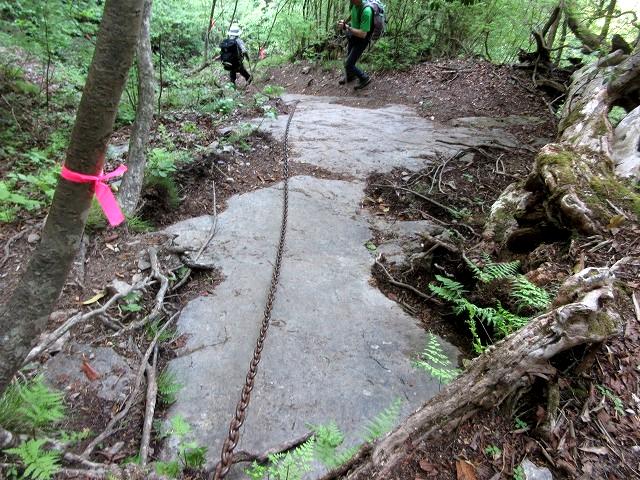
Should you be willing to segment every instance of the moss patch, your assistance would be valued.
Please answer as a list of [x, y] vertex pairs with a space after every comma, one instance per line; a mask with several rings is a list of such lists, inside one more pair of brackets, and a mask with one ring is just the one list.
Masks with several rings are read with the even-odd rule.
[[590, 186], [600, 202], [604, 203], [608, 200], [620, 207], [632, 212], [637, 218], [640, 218], [640, 195], [631, 188], [623, 181], [618, 179], [612, 175], [607, 175], [603, 176], [594, 176], [591, 181]]
[[547, 166], [553, 167], [559, 182], [567, 184], [572, 184], [576, 183], [576, 177], [573, 171], [573, 167], [579, 159], [578, 155], [572, 152], [565, 150], [554, 153], [542, 153], [538, 155], [536, 161], [540, 168]]

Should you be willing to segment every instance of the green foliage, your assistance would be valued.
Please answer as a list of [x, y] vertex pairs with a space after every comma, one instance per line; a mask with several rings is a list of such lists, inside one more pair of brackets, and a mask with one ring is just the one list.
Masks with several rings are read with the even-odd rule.
[[495, 280], [499, 280], [512, 277], [519, 274], [520, 262], [516, 261], [504, 263], [493, 263], [489, 257], [485, 255], [484, 258], [485, 263], [481, 269], [474, 263], [466, 258], [464, 260], [474, 275], [475, 278], [484, 283], [488, 283]]
[[67, 446], [71, 447], [88, 438], [92, 433], [91, 429], [85, 428], [78, 432], [69, 432], [61, 431], [59, 435], [60, 441]]
[[615, 410], [619, 415], [624, 416], [625, 414], [624, 405], [621, 399], [607, 387], [600, 385], [595, 386], [601, 394], [612, 402]]
[[609, 112], [608, 116], [609, 120], [614, 128], [626, 117], [627, 111], [623, 108], [618, 106], [614, 106]]
[[315, 457], [324, 465], [331, 467], [336, 464], [336, 449], [344, 442], [344, 435], [333, 421], [325, 425], [308, 425], [313, 432], [315, 437]]
[[135, 313], [143, 310], [143, 306], [140, 304], [143, 294], [139, 291], [132, 291], [123, 297], [124, 304], [120, 305], [119, 307], [122, 312], [129, 313]]
[[[268, 455], [268, 464], [262, 465], [255, 462], [244, 471], [252, 480], [260, 480], [264, 478], [271, 480], [300, 480], [306, 472], [310, 471], [313, 462], [318, 461], [330, 469], [336, 468], [349, 460], [359, 449], [360, 445], [338, 451], [344, 440], [344, 435], [333, 421], [325, 425], [308, 425], [314, 435], [293, 451]], [[399, 397], [390, 406], [367, 423], [364, 429], [364, 442], [371, 442], [382, 436], [392, 429], [397, 421], [403, 401]]]
[[250, 151], [250, 146], [247, 140], [251, 135], [255, 132], [256, 128], [253, 124], [247, 123], [241, 123], [227, 136], [223, 139], [222, 144], [228, 144], [235, 145], [243, 151]]
[[46, 439], [32, 439], [23, 443], [18, 447], [5, 450], [6, 453], [19, 457], [25, 468], [23, 474], [23, 478], [38, 480], [47, 480], [52, 479], [55, 474], [60, 468], [60, 459], [61, 453], [57, 451], [48, 451], [41, 449], [46, 442]]
[[502, 450], [498, 447], [495, 445], [491, 444], [486, 447], [484, 451], [485, 454], [494, 459], [495, 459], [499, 458], [502, 454]]
[[158, 461], [154, 463], [155, 470], [157, 474], [165, 476], [174, 479], [178, 478], [181, 472], [181, 468], [180, 463], [176, 460], [171, 461]]
[[519, 309], [529, 308], [535, 311], [539, 311], [547, 309], [550, 306], [551, 300], [549, 293], [545, 290], [533, 284], [525, 276], [517, 275], [511, 281], [511, 285], [512, 289], [510, 295], [517, 300]]
[[401, 398], [397, 398], [393, 403], [370, 421], [365, 427], [365, 431], [366, 433], [364, 438], [365, 442], [372, 442], [386, 434], [394, 427], [397, 422], [403, 402]]
[[513, 480], [526, 480], [526, 475], [524, 469], [522, 466], [523, 465], [519, 465], [514, 468], [513, 476]]
[[290, 451], [285, 453], [281, 452], [268, 455], [269, 463], [266, 467], [255, 463], [248, 469], [244, 472], [252, 479], [261, 479], [266, 477], [270, 480], [301, 480], [303, 475], [311, 470], [311, 466], [314, 459], [316, 438], [311, 437], [301, 445]]
[[194, 441], [181, 443], [178, 448], [178, 455], [182, 462], [185, 469], [186, 468], [199, 469], [203, 467], [206, 462], [207, 447], [200, 446]]
[[158, 425], [157, 431], [159, 430], [161, 438], [172, 436], [178, 439], [183, 439], [187, 434], [191, 432], [191, 427], [182, 415], [175, 415], [164, 428]]
[[514, 332], [526, 324], [530, 318], [519, 314], [525, 309], [532, 314], [545, 310], [550, 304], [550, 296], [545, 290], [531, 283], [523, 276], [518, 273], [519, 262], [495, 263], [485, 256], [485, 264], [481, 267], [466, 259], [465, 260], [475, 278], [483, 284], [488, 284], [492, 282], [507, 282], [511, 286], [509, 293], [516, 303], [517, 311], [513, 312], [504, 307], [499, 301], [495, 301], [495, 306], [482, 307], [472, 302], [466, 297], [468, 293], [462, 284], [454, 280], [437, 275], [436, 279], [440, 284], [430, 284], [429, 289], [440, 298], [452, 304], [453, 311], [457, 315], [463, 316], [472, 336], [474, 349], [478, 353], [482, 353], [485, 348], [478, 332], [478, 324], [491, 327], [496, 337], [501, 338]]
[[[159, 333], [162, 326], [162, 321], [163, 320], [159, 319], [147, 324], [146, 329], [147, 336], [152, 339]], [[158, 337], [158, 342], [162, 343], [170, 341], [174, 339], [176, 335], [176, 330], [171, 328], [166, 328]]]
[[206, 461], [206, 457], [207, 447], [199, 446], [195, 441], [187, 441], [187, 437], [191, 431], [191, 427], [181, 414], [172, 417], [168, 424], [163, 425], [160, 421], [155, 422], [155, 428], [158, 433], [160, 438], [173, 437], [178, 440], [178, 460], [174, 460], [165, 462], [155, 462], [156, 472], [164, 474], [172, 478], [177, 478], [180, 472], [183, 468], [198, 469], [202, 469]]
[[285, 90], [283, 87], [276, 85], [265, 85], [262, 90], [262, 94], [270, 99], [274, 99], [279, 97], [283, 94]]
[[450, 383], [455, 378], [460, 375], [461, 371], [453, 367], [450, 361], [444, 352], [440, 343], [436, 336], [429, 332], [426, 345], [418, 360], [414, 362], [415, 366], [425, 371], [440, 382], [444, 384]]
[[516, 417], [514, 421], [515, 427], [516, 429], [521, 430], [527, 430], [529, 429], [529, 425], [524, 421], [518, 417]]
[[147, 220], [141, 218], [137, 216], [127, 217], [127, 225], [130, 231], [136, 233], [145, 233], [150, 232], [154, 230], [154, 226]]
[[177, 376], [172, 372], [166, 369], [158, 376], [157, 382], [158, 394], [161, 401], [165, 404], [171, 404], [175, 402], [177, 393], [182, 389], [183, 385], [177, 380]]
[[38, 376], [28, 382], [17, 380], [9, 385], [0, 399], [0, 424], [4, 428], [14, 432], [31, 432], [51, 429], [64, 418], [65, 412], [62, 393], [52, 390], [44, 384], [43, 376]]

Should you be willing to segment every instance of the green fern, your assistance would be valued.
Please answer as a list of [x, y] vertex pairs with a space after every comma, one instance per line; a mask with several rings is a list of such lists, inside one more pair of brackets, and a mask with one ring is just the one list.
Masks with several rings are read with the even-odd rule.
[[162, 461], [158, 461], [154, 463], [155, 470], [157, 474], [165, 476], [174, 479], [178, 478], [181, 472], [181, 468], [179, 462], [176, 460], [164, 462]]
[[11, 431], [20, 432], [49, 429], [65, 417], [65, 409], [63, 403], [63, 394], [51, 389], [45, 385], [42, 376], [38, 376], [29, 381], [14, 381], [5, 391], [0, 399], [0, 425]]
[[414, 366], [423, 370], [435, 378], [441, 383], [446, 384], [450, 382], [454, 379], [461, 373], [459, 369], [453, 368], [450, 361], [444, 352], [440, 343], [435, 335], [429, 333], [425, 348], [420, 355], [420, 359], [414, 362]]
[[206, 461], [207, 447], [200, 446], [194, 441], [181, 443], [178, 448], [178, 455], [181, 459], [185, 468], [198, 469], [202, 468]]
[[463, 297], [467, 293], [462, 284], [454, 280], [436, 274], [436, 278], [440, 283], [440, 285], [429, 284], [429, 289], [439, 297], [447, 301], [454, 303]]
[[173, 404], [177, 399], [177, 395], [184, 385], [178, 382], [175, 374], [168, 370], [164, 370], [158, 377], [157, 382], [158, 394], [161, 401], [165, 404]]
[[389, 432], [395, 425], [397, 423], [402, 405], [402, 398], [397, 398], [390, 406], [375, 417], [365, 426], [365, 431], [364, 442], [372, 442]]
[[182, 415], [178, 414], [171, 418], [168, 424], [158, 421], [154, 421], [154, 427], [160, 438], [165, 438], [170, 436], [174, 436], [178, 439], [182, 439], [191, 431], [191, 427]]
[[60, 452], [54, 451], [46, 451], [41, 449], [47, 440], [43, 439], [33, 439], [23, 443], [18, 447], [5, 450], [6, 453], [19, 457], [25, 467], [23, 474], [23, 478], [35, 480], [50, 480], [60, 468]]
[[511, 294], [512, 297], [517, 300], [519, 309], [526, 308], [530, 308], [536, 311], [536, 312], [545, 310], [549, 307], [551, 300], [549, 293], [542, 288], [535, 285], [522, 275], [517, 275], [511, 282], [512, 289]]
[[255, 463], [244, 472], [252, 479], [258, 480], [266, 477], [270, 480], [301, 480], [304, 474], [310, 471], [312, 463], [314, 459], [315, 447], [315, 437], [311, 437], [301, 445], [286, 453], [282, 452], [268, 455], [269, 465], [263, 466]]
[[475, 278], [484, 283], [492, 282], [490, 281], [505, 279], [519, 274], [520, 262], [516, 261], [504, 263], [497, 263], [493, 262], [490, 256], [486, 254], [483, 255], [484, 265], [480, 269], [475, 263], [464, 257], [465, 261], [472, 272]]
[[336, 449], [344, 442], [344, 435], [338, 427], [333, 421], [326, 425], [308, 425], [308, 426], [314, 434], [316, 440], [315, 445], [315, 457], [323, 464], [331, 468], [336, 465]]

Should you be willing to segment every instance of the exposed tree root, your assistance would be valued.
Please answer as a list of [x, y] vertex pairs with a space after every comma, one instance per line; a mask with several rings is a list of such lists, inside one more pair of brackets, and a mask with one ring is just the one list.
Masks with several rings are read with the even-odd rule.
[[389, 478], [404, 457], [408, 448], [450, 431], [480, 410], [497, 406], [532, 383], [535, 377], [548, 378], [556, 372], [549, 362], [557, 354], [579, 345], [601, 342], [622, 332], [623, 322], [615, 307], [614, 276], [610, 268], [589, 268], [570, 278], [561, 289], [559, 298], [572, 298], [573, 302], [556, 308], [550, 312], [536, 317], [525, 327], [491, 347], [482, 355], [474, 360], [466, 372], [412, 415], [409, 419], [380, 442], [376, 444], [370, 454], [354, 465], [353, 469], [342, 478], [364, 480]]

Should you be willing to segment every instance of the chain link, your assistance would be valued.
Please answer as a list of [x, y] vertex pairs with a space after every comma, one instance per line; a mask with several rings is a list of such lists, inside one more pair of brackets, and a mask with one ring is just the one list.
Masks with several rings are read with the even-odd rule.
[[213, 480], [222, 480], [228, 473], [233, 463], [233, 452], [239, 441], [239, 431], [244, 423], [246, 416], [246, 409], [248, 408], [261, 355], [271, 318], [271, 313], [279, 279], [281, 265], [284, 248], [288, 214], [288, 190], [289, 170], [288, 159], [289, 153], [288, 140], [290, 124], [298, 102], [292, 104], [284, 135], [283, 189], [283, 213], [280, 234], [275, 263], [261, 327], [243, 389], [239, 400], [237, 404], [234, 416], [230, 424], [228, 435], [222, 447], [221, 458], [216, 467]]

